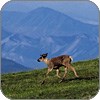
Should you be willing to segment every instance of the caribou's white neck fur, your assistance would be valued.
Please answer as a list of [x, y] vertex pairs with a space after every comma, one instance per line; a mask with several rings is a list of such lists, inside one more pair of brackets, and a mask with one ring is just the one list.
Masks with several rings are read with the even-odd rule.
[[44, 61], [47, 65], [49, 63], [49, 59], [47, 58], [45, 58]]

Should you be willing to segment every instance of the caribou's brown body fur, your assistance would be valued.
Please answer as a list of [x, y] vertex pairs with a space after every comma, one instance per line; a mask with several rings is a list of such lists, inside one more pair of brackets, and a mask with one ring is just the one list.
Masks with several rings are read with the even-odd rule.
[[68, 69], [71, 69], [74, 73], [76, 77], [78, 77], [77, 72], [76, 74], [75, 68], [71, 65], [72, 57], [68, 55], [63, 55], [53, 58], [49, 59], [45, 57], [47, 57], [47, 54], [42, 54], [40, 58], [38, 59], [39, 63], [40, 61], [45, 62], [48, 66], [48, 70], [46, 74], [46, 75], [50, 74], [48, 73], [52, 71], [52, 69], [56, 69], [57, 74], [56, 74], [60, 79], [59, 72], [59, 68], [64, 66], [65, 70], [65, 72], [63, 78], [65, 77]]
[[66, 64], [69, 63], [70, 64], [71, 63], [71, 59], [70, 56], [65, 55], [61, 55], [61, 56], [56, 57], [49, 60], [48, 63], [48, 68], [58, 69], [63, 66], [66, 67]]

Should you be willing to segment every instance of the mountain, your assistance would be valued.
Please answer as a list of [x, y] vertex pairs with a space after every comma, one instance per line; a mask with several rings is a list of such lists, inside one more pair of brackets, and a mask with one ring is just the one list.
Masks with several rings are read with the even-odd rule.
[[1, 67], [1, 73], [12, 73], [17, 72], [26, 71], [33, 70], [30, 68], [24, 67], [24, 66], [13, 61], [8, 59], [2, 58], [1, 62], [2, 60]]
[[11, 32], [11, 30], [16, 30], [16, 25], [28, 14], [26, 13], [21, 12], [17, 12], [11, 11], [12, 12], [8, 11], [3, 11], [2, 9], [1, 13], [2, 17], [2, 28], [3, 28], [7, 31]]
[[[13, 16], [12, 16], [11, 20], [13, 20], [13, 28], [9, 27], [12, 23], [9, 18], [9, 25], [5, 22], [7, 18], [8, 17], [4, 16], [2, 27], [2, 57], [10, 59], [15, 61], [25, 66], [35, 68], [39, 68], [44, 67], [47, 66], [42, 63], [38, 63], [37, 60], [38, 59], [40, 54], [47, 52], [50, 54], [48, 56], [49, 58], [54, 57], [63, 54], [67, 54], [73, 56], [74, 60], [75, 61], [91, 59], [98, 57], [99, 49], [99, 39], [98, 32], [99, 34], [98, 25], [95, 25], [81, 22], [70, 17], [69, 16], [62, 13], [49, 8], [44, 7], [40, 7], [28, 13], [24, 14], [22, 12], [22, 15], [17, 12], [16, 19], [15, 21], [15, 15], [13, 19]], [[18, 20], [17, 18], [18, 16]]]

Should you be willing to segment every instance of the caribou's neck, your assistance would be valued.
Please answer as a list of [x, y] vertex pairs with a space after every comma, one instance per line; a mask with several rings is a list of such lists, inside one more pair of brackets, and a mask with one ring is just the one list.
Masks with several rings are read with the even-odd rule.
[[47, 58], [45, 58], [44, 61], [47, 65], [49, 63], [49, 59]]

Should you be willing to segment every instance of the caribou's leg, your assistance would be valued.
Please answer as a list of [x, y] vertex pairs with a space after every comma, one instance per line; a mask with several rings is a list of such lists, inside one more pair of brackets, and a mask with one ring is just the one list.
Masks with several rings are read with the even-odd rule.
[[63, 78], [58, 82], [61, 83], [63, 81], [66, 76], [67, 72], [67, 68], [68, 69], [66, 65], [65, 67], [65, 72], [63, 76]]
[[65, 72], [63, 76], [63, 78], [65, 78], [67, 73], [67, 67], [65, 67]]
[[48, 68], [46, 75], [47, 77], [48, 75], [52, 70], [52, 68]]
[[68, 66], [69, 68], [70, 69], [75, 73], [73, 74], [77, 77], [79, 77], [76, 72], [75, 68], [71, 65]]
[[51, 72], [53, 68], [50, 69], [49, 67], [46, 74], [46, 76], [42, 82], [41, 85], [44, 84], [49, 73]]
[[57, 69], [56, 71], [56, 75], [58, 78], [62, 78], [59, 76], [59, 69]]

